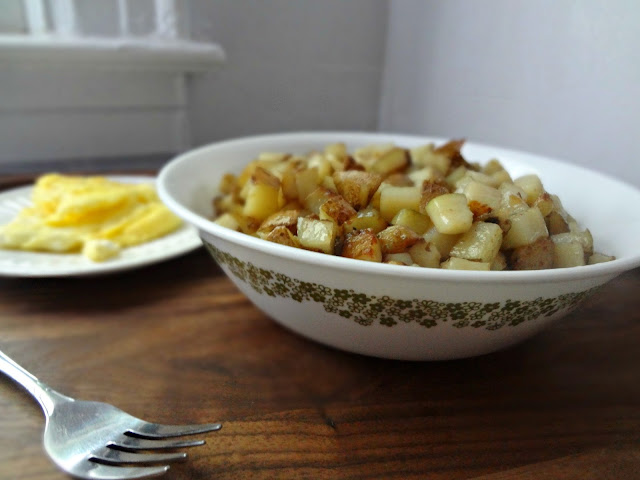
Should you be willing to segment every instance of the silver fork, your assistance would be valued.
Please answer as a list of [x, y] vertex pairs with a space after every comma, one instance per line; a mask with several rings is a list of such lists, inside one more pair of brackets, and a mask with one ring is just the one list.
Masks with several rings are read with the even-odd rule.
[[0, 351], [0, 370], [20, 384], [39, 402], [45, 414], [44, 447], [50, 458], [64, 471], [78, 478], [87, 479], [121, 480], [145, 478], [162, 475], [169, 469], [167, 462], [186, 459], [186, 454], [176, 452], [152, 453], [148, 451], [190, 447], [204, 444], [204, 440], [181, 441], [168, 438], [220, 430], [221, 424], [217, 423], [196, 425], [165, 425], [147, 422], [130, 415], [107, 403], [80, 401], [61, 394], [42, 382]]

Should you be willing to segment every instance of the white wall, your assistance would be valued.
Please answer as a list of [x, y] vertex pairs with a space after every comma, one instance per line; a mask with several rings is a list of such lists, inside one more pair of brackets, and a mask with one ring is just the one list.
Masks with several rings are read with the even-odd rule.
[[513, 147], [561, 158], [606, 172], [640, 186], [640, 2], [633, 0], [449, 0], [445, 1], [391, 0], [386, 69], [384, 75], [379, 124], [382, 130], [456, 137]]
[[229, 57], [224, 67], [210, 74], [193, 75], [190, 85], [190, 126], [192, 144], [199, 145], [218, 139], [268, 132], [317, 129], [375, 130], [377, 123], [379, 99], [386, 40], [387, 0], [215, 0], [192, 0], [190, 31], [194, 40], [220, 42]]

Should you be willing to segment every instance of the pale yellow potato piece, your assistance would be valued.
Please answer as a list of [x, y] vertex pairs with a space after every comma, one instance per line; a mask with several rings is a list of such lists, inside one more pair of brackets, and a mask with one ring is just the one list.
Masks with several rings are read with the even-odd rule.
[[427, 205], [426, 212], [433, 222], [437, 230], [441, 233], [452, 235], [464, 233], [470, 229], [473, 222], [473, 214], [469, 208], [467, 202], [467, 197], [463, 194], [453, 193], [438, 196], [432, 199]]
[[475, 222], [468, 231], [464, 233], [456, 244], [452, 248], [450, 252], [450, 256], [483, 262], [492, 263], [500, 249], [503, 235], [502, 230], [498, 225], [492, 223], [482, 222]]
[[399, 265], [403, 265], [408, 266], [414, 264], [412, 257], [409, 253], [392, 253], [384, 255], [383, 262], [388, 263]]
[[442, 269], [461, 270], [490, 271], [491, 263], [473, 261], [465, 259], [455, 257], [451, 257], [440, 265]]
[[374, 161], [370, 167], [370, 170], [375, 173], [386, 175], [402, 170], [408, 166], [409, 162], [409, 157], [407, 151], [401, 148], [396, 147], [387, 151]]
[[406, 187], [388, 186], [381, 190], [380, 199], [380, 213], [385, 220], [390, 222], [399, 211], [405, 208], [417, 211], [419, 210], [421, 195], [421, 187]]
[[614, 260], [615, 260], [615, 256], [611, 256], [596, 252], [589, 256], [588, 261], [587, 263], [590, 265], [607, 262]]
[[510, 229], [506, 234], [503, 243], [503, 249], [511, 249], [531, 244], [542, 237], [548, 236], [548, 232], [544, 218], [541, 213], [535, 206], [523, 212], [510, 217], [511, 225]]
[[240, 225], [237, 220], [232, 214], [227, 212], [217, 217], [214, 223], [230, 229], [235, 231], [239, 230]]
[[408, 253], [410, 254], [414, 263], [422, 267], [431, 268], [440, 268], [441, 255], [434, 243], [427, 243], [424, 239], [421, 239], [409, 249]]
[[412, 163], [417, 166], [426, 167], [432, 167], [438, 170], [441, 175], [443, 175], [447, 173], [451, 165], [451, 160], [448, 156], [435, 152], [435, 146], [431, 144], [421, 146], [410, 149], [410, 155]]
[[449, 256], [451, 250], [460, 238], [462, 236], [459, 234], [452, 235], [440, 233], [435, 226], [423, 234], [423, 239], [428, 243], [433, 244], [441, 254], [441, 259]]
[[554, 243], [554, 253], [553, 268], [565, 268], [578, 266], [582, 266], [586, 264], [584, 251], [582, 245], [578, 242], [572, 242], [568, 243]]
[[277, 212], [285, 203], [284, 195], [280, 186], [276, 187], [271, 185], [263, 184], [255, 184], [251, 183], [247, 191], [247, 195], [243, 210], [243, 215], [261, 221], [265, 219], [272, 214]]
[[433, 227], [433, 223], [427, 215], [422, 214], [410, 209], [405, 208], [399, 211], [394, 217], [390, 223], [393, 225], [401, 225], [409, 228], [419, 235], [426, 233], [429, 229]]
[[304, 217], [299, 217], [297, 225], [297, 236], [302, 247], [309, 250], [318, 251], [329, 254], [333, 254], [336, 239], [338, 232], [338, 227], [333, 221], [327, 220], [320, 220]]
[[467, 182], [463, 192], [467, 199], [468, 203], [474, 201], [482, 205], [486, 205], [492, 212], [500, 208], [502, 197], [501, 193], [494, 187], [476, 181]]
[[544, 188], [542, 182], [538, 176], [534, 174], [529, 174], [516, 178], [513, 182], [516, 186], [520, 187], [526, 194], [525, 200], [529, 205], [533, 205], [533, 204], [538, 197], [544, 193]]
[[382, 218], [379, 211], [371, 206], [359, 211], [356, 216], [351, 218], [343, 224], [344, 233], [350, 233], [354, 231], [368, 229], [375, 233], [377, 233], [383, 230], [388, 226], [388, 222]]

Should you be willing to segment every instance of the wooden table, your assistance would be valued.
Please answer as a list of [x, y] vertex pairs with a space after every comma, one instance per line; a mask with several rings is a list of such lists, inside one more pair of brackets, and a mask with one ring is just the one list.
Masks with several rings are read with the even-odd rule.
[[[133, 271], [92, 278], [29, 279], [0, 278], [0, 348], [51, 386], [73, 397], [109, 402], [139, 417], [165, 423], [224, 422], [222, 431], [206, 436], [207, 446], [191, 449], [188, 462], [173, 466], [164, 479], [486, 479], [640, 479], [640, 270], [632, 271], [613, 281], [569, 316], [527, 342], [503, 352], [468, 360], [433, 363], [389, 361], [344, 353], [307, 341], [285, 330], [254, 308], [223, 274], [202, 248], [183, 257]], [[0, 479], [67, 479], [48, 459], [41, 448], [42, 417], [38, 406], [13, 381], [0, 377]]]

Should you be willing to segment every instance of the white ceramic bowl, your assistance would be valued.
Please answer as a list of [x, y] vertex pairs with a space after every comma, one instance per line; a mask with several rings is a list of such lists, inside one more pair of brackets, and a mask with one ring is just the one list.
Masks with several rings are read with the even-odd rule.
[[568, 313], [599, 287], [623, 272], [640, 265], [640, 190], [598, 173], [538, 156], [506, 149], [469, 143], [464, 146], [463, 153], [467, 159], [483, 163], [497, 157], [513, 177], [528, 173], [538, 174], [549, 192], [559, 195], [566, 209], [584, 226], [591, 230], [597, 251], [617, 256], [615, 261], [595, 265], [554, 270], [487, 272], [454, 271], [371, 263], [297, 249], [269, 242], [218, 226], [209, 220], [212, 214], [211, 202], [222, 175], [227, 172], [238, 172], [259, 153], [269, 151], [304, 153], [338, 141], [346, 143], [350, 151], [366, 144], [392, 142], [407, 147], [433, 142], [440, 143], [446, 139], [385, 134], [326, 132], [269, 135], [230, 140], [197, 149], [178, 156], [161, 170], [158, 183], [160, 198], [178, 215], [198, 228], [204, 244], [229, 277], [256, 306], [280, 324], [305, 337], [346, 351], [385, 358], [415, 360], [437, 360], [463, 358], [492, 352], [522, 341]]

